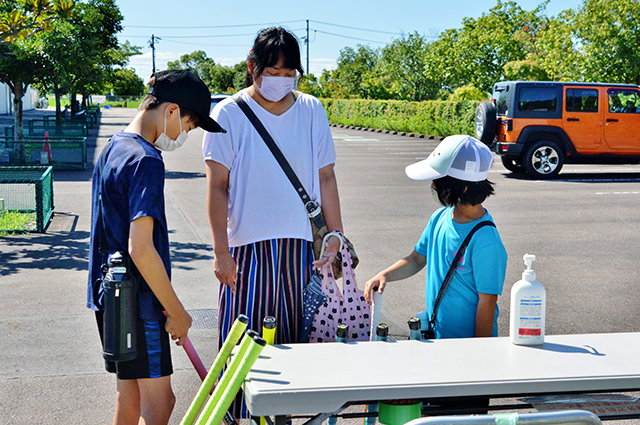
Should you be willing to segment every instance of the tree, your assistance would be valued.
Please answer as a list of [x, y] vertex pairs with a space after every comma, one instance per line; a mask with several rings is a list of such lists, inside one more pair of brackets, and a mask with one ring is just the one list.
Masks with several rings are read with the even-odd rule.
[[583, 4], [577, 11], [573, 25], [573, 29], [579, 51], [583, 52], [586, 59], [583, 64], [585, 80], [590, 81], [601, 81], [640, 84], [640, 51], [638, 47], [640, 43], [640, 2], [636, 0], [585, 0]]
[[320, 87], [318, 79], [312, 74], [305, 74], [298, 80], [298, 84], [297, 89], [302, 92], [312, 95], [316, 97], [323, 97], [322, 88]]
[[377, 75], [386, 77], [385, 79], [390, 85], [389, 90], [394, 98], [405, 100], [419, 101], [433, 98], [439, 89], [435, 82], [431, 80], [425, 72], [426, 60], [426, 51], [428, 43], [424, 36], [414, 32], [408, 36], [397, 39], [382, 49], [381, 59], [377, 68]]
[[356, 97], [367, 98], [368, 94], [367, 87], [362, 84], [365, 76], [374, 71], [379, 61], [379, 51], [375, 50], [368, 46], [364, 46], [359, 44], [356, 51], [350, 47], [346, 47], [341, 50], [337, 62], [338, 68], [333, 72], [332, 79], [336, 85], [343, 89], [350, 97]]
[[[42, 55], [30, 42], [34, 34], [49, 30], [54, 20], [67, 17], [73, 8], [73, 1], [57, 0], [52, 7], [49, 0], [5, 0], [0, 5], [0, 81], [8, 85], [13, 94], [14, 116], [14, 141], [21, 141], [23, 137], [23, 127], [22, 123], [23, 105], [22, 99], [28, 87], [43, 70], [45, 61]], [[17, 158], [22, 158], [22, 144], [17, 144]]]
[[211, 68], [216, 66], [215, 61], [207, 56], [205, 52], [200, 50], [189, 54], [182, 55], [178, 61], [168, 62], [167, 66], [169, 70], [176, 69], [187, 69], [192, 71], [201, 78], [210, 89], [212, 85], [211, 78]]
[[145, 83], [135, 72], [135, 70], [126, 68], [123, 68], [112, 71], [109, 77], [109, 83], [112, 88], [115, 95], [121, 96], [142, 95], [145, 90]]
[[[127, 42], [120, 46], [115, 34], [122, 29], [121, 22], [123, 18], [114, 2], [110, 0], [94, 0], [78, 4], [68, 22], [56, 22], [52, 30], [34, 37], [40, 50], [46, 59], [45, 72], [36, 79], [39, 85], [47, 91], [53, 92], [56, 98], [56, 116], [59, 123], [61, 118], [60, 96], [71, 92], [74, 99], [76, 93], [82, 93], [84, 104], [89, 94], [103, 92], [105, 85], [109, 83], [113, 72], [126, 65], [130, 56], [140, 53], [140, 48], [131, 45]], [[78, 110], [75, 100], [72, 104], [73, 111]]]
[[68, 18], [73, 7], [73, 0], [55, 0], [53, 4], [48, 0], [4, 0], [0, 8], [0, 44], [11, 44], [18, 41], [23, 40], [39, 32], [43, 31], [50, 30], [54, 21], [61, 19]]
[[248, 68], [246, 61], [242, 61], [233, 67], [235, 75], [234, 74], [233, 86], [236, 92], [241, 90], [246, 87], [247, 70]]
[[208, 87], [212, 93], [220, 93], [235, 92], [234, 87], [234, 79], [236, 75], [236, 70], [232, 67], [224, 66], [216, 64], [210, 67], [208, 71]]
[[78, 42], [74, 47], [80, 59], [73, 71], [74, 83], [71, 90], [72, 98], [72, 108], [76, 105], [75, 98], [76, 92], [83, 95], [83, 105], [88, 98], [89, 94], [102, 91], [108, 80], [109, 73], [118, 67], [125, 66], [130, 56], [136, 54], [140, 54], [141, 49], [126, 43], [121, 46], [115, 34], [123, 30], [122, 22], [124, 18], [114, 0], [88, 0], [87, 3], [79, 3], [75, 9], [70, 19], [76, 29]]
[[555, 18], [549, 20], [546, 27], [538, 36], [536, 42], [539, 53], [537, 57], [538, 62], [550, 80], [559, 81], [584, 81], [584, 65], [585, 57], [583, 53], [578, 50], [573, 32], [573, 23], [575, 19], [575, 12], [569, 9], [562, 12]]
[[179, 60], [168, 63], [168, 69], [189, 69], [198, 75], [208, 87], [212, 93], [234, 93], [245, 88], [245, 84], [247, 68], [246, 60], [231, 67], [215, 63], [213, 59], [208, 57], [204, 51], [197, 51], [189, 54], [182, 55]]
[[549, 76], [545, 70], [537, 60], [522, 60], [520, 61], [512, 61], [505, 64], [503, 68], [504, 78], [506, 80], [544, 81], [549, 80]]
[[54, 29], [38, 35], [34, 42], [36, 47], [43, 55], [45, 62], [43, 72], [36, 76], [34, 81], [42, 92], [51, 92], [55, 95], [56, 113], [56, 118], [57, 122], [61, 122], [60, 97], [68, 92], [73, 87], [74, 79], [73, 71], [79, 58], [76, 51], [73, 47], [78, 43], [73, 25], [67, 22], [58, 22], [54, 25]]
[[475, 87], [471, 86], [461, 86], [456, 89], [451, 95], [449, 95], [447, 100], [451, 102], [470, 101], [474, 100], [479, 101], [487, 101], [490, 97], [488, 93], [481, 90]]
[[427, 50], [425, 71], [430, 79], [440, 82], [442, 88], [451, 91], [462, 85], [472, 85], [488, 92], [494, 83], [503, 77], [504, 66], [507, 62], [524, 60], [536, 53], [536, 40], [538, 33], [544, 29], [548, 20], [544, 12], [547, 0], [531, 12], [525, 11], [512, 1], [504, 2], [498, 1], [497, 5], [477, 19], [464, 18], [462, 29], [444, 31], [438, 40], [430, 44]]
[[[14, 123], [14, 141], [18, 142], [23, 140], [23, 124], [22, 126], [23, 103], [22, 99], [25, 94], [27, 88], [33, 81], [36, 76], [43, 71], [45, 61], [41, 54], [26, 41], [19, 41], [11, 44], [0, 44], [0, 82], [7, 84], [13, 93]], [[22, 145], [18, 143], [16, 152], [19, 162], [23, 159], [22, 152]]]

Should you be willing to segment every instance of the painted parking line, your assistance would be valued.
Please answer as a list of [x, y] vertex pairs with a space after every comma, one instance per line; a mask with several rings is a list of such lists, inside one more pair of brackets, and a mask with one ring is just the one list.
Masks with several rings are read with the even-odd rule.
[[635, 191], [631, 192], [627, 191], [629, 192], [596, 192], [596, 195], [639, 195], [640, 193], [640, 191]]
[[593, 178], [561, 179], [557, 179], [554, 181], [571, 182], [575, 182], [598, 183], [603, 183], [626, 182], [640, 182], [640, 176], [636, 178]]

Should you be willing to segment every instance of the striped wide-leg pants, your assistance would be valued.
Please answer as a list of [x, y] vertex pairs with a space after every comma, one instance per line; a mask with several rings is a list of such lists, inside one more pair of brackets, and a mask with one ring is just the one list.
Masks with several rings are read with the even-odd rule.
[[[248, 329], [252, 329], [261, 334], [263, 319], [268, 315], [276, 318], [275, 344], [296, 343], [301, 325], [303, 306], [303, 290], [309, 281], [312, 268], [313, 255], [311, 242], [300, 239], [273, 239], [231, 248], [231, 253], [237, 263], [238, 271], [235, 295], [228, 286], [221, 285], [219, 304], [219, 349], [226, 338], [234, 321], [242, 313], [249, 318]], [[237, 402], [232, 410], [236, 418], [246, 417], [246, 409], [243, 404], [241, 411]]]

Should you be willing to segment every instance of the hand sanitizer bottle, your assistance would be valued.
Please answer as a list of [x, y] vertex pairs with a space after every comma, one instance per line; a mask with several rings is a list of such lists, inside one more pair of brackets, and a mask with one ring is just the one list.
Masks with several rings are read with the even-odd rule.
[[527, 268], [522, 275], [522, 280], [515, 283], [511, 290], [510, 317], [510, 339], [512, 343], [519, 345], [540, 345], [544, 343], [545, 329], [546, 295], [545, 289], [540, 282], [536, 281], [536, 275], [531, 266], [536, 257], [533, 255], [525, 254], [523, 258]]

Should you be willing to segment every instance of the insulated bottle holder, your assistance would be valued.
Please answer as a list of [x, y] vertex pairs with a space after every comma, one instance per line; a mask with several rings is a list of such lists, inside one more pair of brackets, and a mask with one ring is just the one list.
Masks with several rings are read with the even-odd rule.
[[103, 329], [104, 333], [103, 350], [103, 356], [106, 360], [116, 362], [134, 360], [137, 355], [137, 282], [131, 271], [129, 257], [119, 251], [109, 256], [103, 280], [104, 296], [104, 316]]

